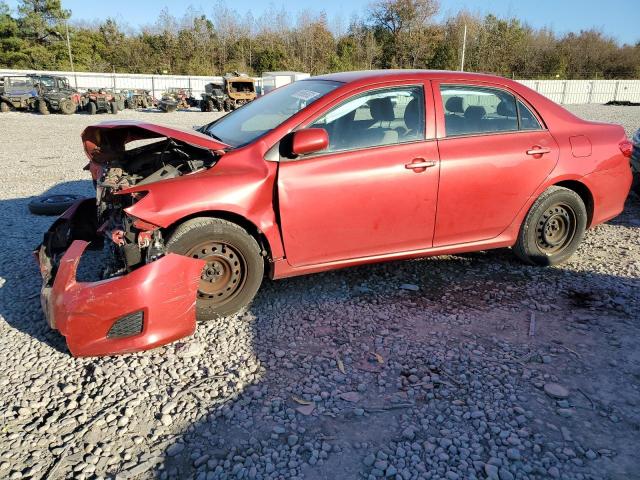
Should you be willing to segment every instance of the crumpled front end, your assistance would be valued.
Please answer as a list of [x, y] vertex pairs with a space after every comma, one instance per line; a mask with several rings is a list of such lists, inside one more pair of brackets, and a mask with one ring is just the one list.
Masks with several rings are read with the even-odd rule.
[[44, 243], [35, 251], [44, 281], [41, 297], [42, 306], [50, 326], [65, 336], [70, 351], [75, 356], [113, 355], [150, 349], [190, 335], [195, 331], [195, 304], [200, 277], [205, 261], [174, 254], [163, 255], [126, 273], [112, 276], [103, 280], [84, 282], [77, 279], [78, 266], [88, 246], [99, 247], [103, 239], [97, 228], [95, 199], [86, 199], [76, 203], [57, 220], [45, 235]]

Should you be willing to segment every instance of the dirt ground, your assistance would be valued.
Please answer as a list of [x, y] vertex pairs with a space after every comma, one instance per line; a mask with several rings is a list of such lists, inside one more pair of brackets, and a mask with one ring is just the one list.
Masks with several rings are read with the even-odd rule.
[[[640, 198], [630, 195], [623, 215], [588, 232], [578, 252], [565, 264], [551, 269], [521, 265], [508, 249], [367, 266], [273, 282], [266, 281], [248, 313], [200, 325], [193, 338], [148, 352], [109, 358], [73, 359], [67, 352], [63, 338], [46, 327], [39, 305], [40, 276], [30, 254], [53, 219], [28, 214], [27, 203], [33, 196], [57, 191], [92, 195], [79, 136], [83, 127], [111, 117], [8, 114], [0, 115], [0, 366], [0, 478], [353, 479], [360, 478], [433, 479], [640, 479]], [[569, 107], [585, 118], [623, 123], [629, 135], [640, 126], [640, 107], [590, 106]], [[158, 113], [126, 111], [119, 116], [188, 127], [205, 123], [216, 115], [197, 112]]]

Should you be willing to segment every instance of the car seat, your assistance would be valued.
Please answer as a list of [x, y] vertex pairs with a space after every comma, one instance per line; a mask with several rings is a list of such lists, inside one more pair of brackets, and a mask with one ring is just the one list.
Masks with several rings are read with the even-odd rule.
[[455, 96], [448, 98], [445, 104], [445, 126], [447, 135], [454, 135], [463, 133], [465, 122], [463, 116], [464, 115], [463, 98], [459, 96]]

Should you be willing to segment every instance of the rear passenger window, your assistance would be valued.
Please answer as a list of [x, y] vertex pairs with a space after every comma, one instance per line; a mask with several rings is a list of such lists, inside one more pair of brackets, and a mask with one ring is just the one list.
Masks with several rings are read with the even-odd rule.
[[440, 90], [444, 108], [446, 135], [447, 137], [476, 134], [517, 131], [521, 129], [531, 130], [541, 128], [535, 117], [526, 107], [511, 94], [499, 89], [471, 86], [463, 86], [441, 85]]

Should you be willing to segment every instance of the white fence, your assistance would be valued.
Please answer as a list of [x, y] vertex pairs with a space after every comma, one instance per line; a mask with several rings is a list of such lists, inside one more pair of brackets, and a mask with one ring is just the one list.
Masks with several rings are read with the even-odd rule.
[[[572, 104], [605, 103], [612, 100], [623, 101], [640, 102], [640, 80], [520, 80], [521, 83], [535, 90], [560, 104]], [[203, 91], [205, 84], [214, 81], [220, 81], [221, 77], [159, 75], [137, 74], [121, 74], [77, 72], [61, 72], [41, 71], [37, 73], [46, 73], [62, 75], [68, 78], [71, 85], [81, 89], [93, 87], [112, 88], [137, 88], [150, 90], [155, 98], [159, 98], [164, 90], [171, 87], [190, 88], [197, 99]], [[18, 75], [37, 72], [27, 70], [6, 70], [0, 69], [0, 74]], [[257, 87], [262, 87], [262, 78], [255, 78]]]
[[[40, 71], [0, 69], [0, 75], [23, 75], [31, 73], [49, 74], [65, 76], [73, 87], [82, 90], [89, 88], [128, 89], [148, 89], [155, 98], [160, 98], [163, 92], [169, 88], [189, 88], [197, 99], [205, 90], [205, 84], [212, 82], [222, 82], [222, 76], [184, 76], [137, 74], [117, 74], [85, 72]], [[261, 78], [256, 78], [256, 85], [261, 86]]]
[[520, 80], [519, 82], [535, 90], [556, 102], [562, 104], [578, 104], [597, 103], [602, 104], [611, 101], [621, 101], [640, 102], [640, 80]]

